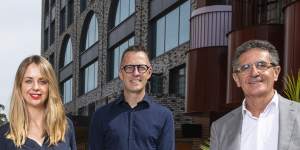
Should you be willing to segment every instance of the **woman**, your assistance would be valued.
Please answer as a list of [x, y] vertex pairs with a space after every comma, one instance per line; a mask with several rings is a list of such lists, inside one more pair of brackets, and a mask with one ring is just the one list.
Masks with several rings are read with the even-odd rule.
[[58, 86], [54, 71], [49, 62], [44, 58], [40, 56], [34, 55], [23, 60], [18, 69], [16, 75], [11, 100], [9, 116], [9, 120], [10, 122], [0, 128], [0, 149], [11, 150], [17, 149], [26, 150], [34, 150], [38, 149], [49, 150], [47, 149], [56, 150], [76, 150], [76, 145], [75, 141], [74, 128], [72, 122], [66, 117], [61, 98], [59, 94]]

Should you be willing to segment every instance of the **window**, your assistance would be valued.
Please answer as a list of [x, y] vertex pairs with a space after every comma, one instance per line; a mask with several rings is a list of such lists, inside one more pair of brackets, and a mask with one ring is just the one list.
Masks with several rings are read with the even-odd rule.
[[124, 42], [117, 47], [113, 49], [112, 55], [111, 60], [112, 58], [111, 63], [113, 63], [109, 66], [111, 66], [111, 70], [112, 74], [110, 78], [111, 79], [117, 78], [118, 76], [121, 58], [124, 51], [130, 46], [134, 45], [134, 37], [131, 37], [130, 39]]
[[49, 61], [53, 68], [54, 70], [54, 53], [52, 53], [49, 58]]
[[62, 88], [61, 90], [63, 102], [64, 104], [69, 102], [72, 101], [72, 78], [70, 78], [68, 79], [62, 83]]
[[45, 10], [44, 11], [46, 17], [49, 13], [49, 1], [47, 0], [45, 0]]
[[188, 0], [164, 16], [155, 21], [154, 26], [154, 35], [155, 41], [154, 39], [155, 45], [154, 43], [155, 56], [158, 56], [164, 53], [189, 40], [189, 30], [190, 8], [190, 1]]
[[84, 68], [84, 73], [83, 71], [84, 77], [84, 91], [82, 92], [86, 93], [96, 88], [97, 87], [97, 83], [98, 69], [98, 61], [97, 61]]
[[67, 24], [68, 26], [72, 24], [74, 19], [74, 1], [73, 0], [69, 0], [68, 5], [68, 9]]
[[97, 19], [95, 15], [96, 14], [94, 14], [91, 19], [87, 30], [85, 41], [85, 50], [86, 50], [90, 47], [95, 43], [98, 41], [98, 24]]
[[150, 93], [156, 95], [161, 95], [163, 90], [163, 78], [162, 74], [158, 74], [152, 73], [152, 75], [150, 79]]
[[83, 12], [86, 8], [87, 4], [87, 0], [80, 0], [80, 12]]
[[60, 6], [61, 8], [65, 7], [66, 1], [67, 0], [60, 0]]
[[95, 103], [90, 103], [88, 106], [88, 116], [90, 116], [91, 117], [95, 111]]
[[63, 33], [65, 30], [65, 14], [66, 16], [65, 11], [65, 6], [62, 10], [61, 8], [60, 15], [60, 33]]
[[48, 40], [49, 32], [48, 27], [44, 32], [44, 50], [47, 50], [48, 48]]
[[72, 62], [72, 47], [71, 38], [69, 38], [69, 39], [66, 46], [64, 56], [64, 61], [63, 66], [65, 66]]
[[54, 7], [55, 3], [55, 0], [51, 0], [51, 7]]
[[55, 21], [52, 21], [50, 27], [50, 44], [51, 46], [54, 42], [55, 34]]
[[182, 65], [178, 67], [171, 70], [170, 73], [170, 78], [169, 93], [172, 95], [183, 97], [185, 97], [185, 82], [186, 74], [185, 65]]
[[127, 18], [132, 14], [135, 12], [135, 0], [119, 0], [117, 6], [115, 18], [115, 21], [114, 26], [116, 26], [126, 19]]
[[55, 2], [54, 4], [51, 4], [51, 20], [54, 20], [55, 18], [55, 6], [54, 8], [55, 4], [54, 6]]

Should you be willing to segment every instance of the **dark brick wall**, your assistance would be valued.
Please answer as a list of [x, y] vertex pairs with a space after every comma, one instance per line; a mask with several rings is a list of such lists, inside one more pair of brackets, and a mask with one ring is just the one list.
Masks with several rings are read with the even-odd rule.
[[[66, 35], [70, 35], [72, 43], [73, 53], [73, 101], [65, 105], [66, 111], [77, 116], [79, 108], [83, 113], [82, 114], [88, 115], [88, 105], [95, 102], [96, 108], [106, 104], [116, 98], [122, 89], [122, 85], [119, 79], [115, 79], [107, 82], [107, 58], [108, 38], [109, 34], [108, 27], [109, 10], [111, 4], [111, 0], [92, 1], [88, 0], [87, 9], [80, 13], [80, 0], [74, 0], [74, 21], [63, 33], [59, 33], [59, 14], [60, 10], [59, 1], [56, 1], [55, 25], [56, 27], [55, 40], [53, 44], [49, 46], [47, 50], [42, 46], [42, 55], [48, 58], [53, 52], [55, 61], [54, 65], [57, 75], [59, 74], [59, 57], [61, 54], [62, 41]], [[186, 98], [169, 96], [169, 70], [186, 63], [186, 53], [189, 48], [189, 41], [164, 54], [155, 58], [151, 61], [154, 73], [162, 73], [163, 79], [163, 93], [157, 98], [157, 102], [169, 108], [173, 112], [176, 128], [179, 132], [181, 124], [186, 123], [193, 123], [192, 117], [184, 116]], [[98, 87], [95, 89], [85, 94], [81, 95], [79, 93], [79, 75], [80, 71], [79, 67], [80, 57], [80, 43], [84, 22], [90, 11], [95, 13], [98, 20], [98, 38], [99, 40], [97, 44], [98, 54]], [[135, 25], [135, 44], [141, 44], [141, 43], [147, 47], [152, 47], [149, 38], [150, 29], [149, 18], [149, 8], [150, 0], [136, 0]], [[47, 25], [43, 21], [45, 17], [43, 12], [42, 19], [42, 45], [43, 45], [44, 30]], [[192, 0], [192, 9], [195, 8], [195, 2]], [[44, 7], [45, 0], [43, 0], [43, 11]]]

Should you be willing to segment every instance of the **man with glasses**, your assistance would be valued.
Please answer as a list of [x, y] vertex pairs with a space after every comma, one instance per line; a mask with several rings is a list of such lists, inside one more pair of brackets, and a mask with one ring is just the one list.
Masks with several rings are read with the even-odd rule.
[[143, 46], [133, 46], [125, 50], [122, 56], [119, 73], [119, 77], [123, 83], [123, 92], [118, 99], [105, 106], [100, 108], [94, 113], [90, 127], [89, 140], [89, 150], [146, 150], [150, 149], [161, 150], [175, 150], [174, 141], [175, 141], [174, 134], [174, 123], [171, 111], [164, 107], [156, 103], [153, 97], [147, 95], [145, 89], [148, 80], [151, 76], [152, 72], [152, 68], [147, 54]]
[[237, 86], [241, 88], [245, 97], [240, 107], [230, 112], [213, 123], [211, 127], [211, 150], [300, 150], [300, 107], [299, 103], [288, 100], [281, 96], [274, 88], [274, 84], [278, 79], [280, 71], [278, 52], [274, 46], [267, 41], [257, 40], [251, 40], [244, 43], [236, 49], [232, 64], [233, 70], [233, 78]]

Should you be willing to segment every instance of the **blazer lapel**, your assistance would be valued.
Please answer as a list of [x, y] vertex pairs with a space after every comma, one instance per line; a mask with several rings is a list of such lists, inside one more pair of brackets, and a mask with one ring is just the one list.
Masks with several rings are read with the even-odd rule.
[[237, 110], [238, 111], [234, 111], [232, 115], [234, 115], [229, 119], [228, 120], [227, 129], [226, 133], [228, 135], [225, 137], [227, 137], [223, 144], [226, 145], [226, 150], [239, 150], [240, 148], [241, 135], [242, 123], [242, 110], [240, 106]]
[[294, 108], [291, 101], [288, 100], [279, 95], [279, 132], [278, 149], [281, 150], [287, 150], [289, 146], [289, 144], [291, 140], [292, 133], [294, 125], [295, 116], [296, 116]]

